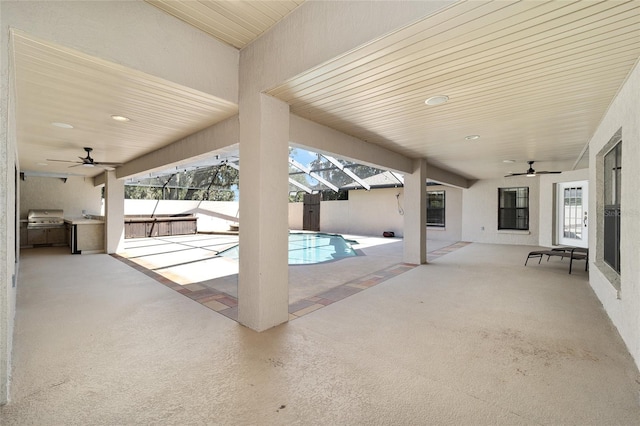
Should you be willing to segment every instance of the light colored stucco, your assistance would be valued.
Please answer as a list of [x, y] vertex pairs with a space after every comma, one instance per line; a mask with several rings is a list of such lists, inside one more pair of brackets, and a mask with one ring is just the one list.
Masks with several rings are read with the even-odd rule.
[[105, 205], [105, 228], [104, 232], [105, 240], [105, 252], [110, 254], [119, 252], [123, 249], [124, 235], [124, 181], [117, 179], [115, 171], [107, 171], [105, 175], [106, 182], [104, 187]]
[[[238, 292], [238, 321], [256, 331], [262, 331], [288, 321], [288, 170], [287, 166], [289, 125], [289, 108], [287, 104], [269, 96], [247, 92], [243, 90], [240, 97], [240, 154], [242, 161], [240, 172], [240, 216], [242, 220], [240, 236], [241, 253], [239, 259]], [[241, 81], [245, 82], [251, 73], [241, 73]]]
[[[622, 184], [621, 207], [621, 238], [620, 245], [621, 259], [620, 288], [619, 292], [612, 284], [603, 270], [609, 267], [596, 262], [590, 271], [590, 284], [627, 345], [638, 366], [640, 363], [640, 263], [637, 256], [640, 251], [640, 199], [637, 194], [640, 187], [640, 175], [637, 171], [640, 158], [640, 64], [636, 66], [612, 103], [608, 111], [589, 144], [589, 177], [590, 185], [589, 194], [590, 224], [596, 217], [597, 209], [603, 209], [598, 205], [597, 182], [603, 178], [597, 175], [596, 170], [597, 156], [618, 130], [622, 129]], [[590, 257], [592, 261], [599, 256], [596, 226], [590, 226], [589, 237], [591, 250]]]
[[84, 212], [94, 215], [100, 215], [102, 210], [101, 187], [94, 187], [92, 178], [70, 177], [65, 182], [61, 179], [57, 178], [26, 176], [25, 180], [20, 181], [20, 218], [26, 219], [29, 209], [62, 209], [66, 217], [79, 217]]
[[445, 228], [433, 227], [427, 227], [427, 237], [429, 240], [448, 241], [462, 241], [462, 198], [463, 190], [458, 188], [440, 185], [427, 186], [427, 192], [434, 191], [445, 191]]
[[[403, 187], [395, 188], [377, 188], [369, 191], [361, 190], [349, 190], [349, 199], [340, 201], [321, 201], [320, 216], [320, 231], [348, 234], [379, 236], [385, 231], [393, 231], [396, 237], [404, 237], [404, 222], [405, 196]], [[445, 191], [446, 206], [445, 211], [445, 228], [427, 227], [427, 236], [429, 240], [452, 241], [460, 241], [462, 232], [462, 189], [437, 184], [437, 186], [427, 186], [426, 191]], [[303, 219], [303, 203], [289, 203], [289, 229], [302, 229]]]
[[[331, 231], [336, 230], [342, 232], [361, 235], [381, 236], [384, 231], [393, 231], [397, 237], [403, 237], [403, 217], [398, 210], [398, 199], [395, 195], [400, 194], [400, 205], [404, 208], [404, 192], [402, 188], [387, 188], [383, 189], [376, 189], [369, 191], [357, 190], [349, 192], [347, 221], [341, 220], [342, 217], [324, 218], [324, 206], [332, 202], [325, 202], [321, 207], [321, 229]], [[348, 229], [339, 229], [340, 223]], [[326, 213], [332, 213], [328, 209]]]
[[[521, 177], [512, 177], [499, 179], [477, 181], [468, 189], [463, 190], [462, 240], [476, 242], [505, 244], [538, 245], [539, 219], [539, 182], [538, 177], [533, 178]], [[498, 188], [529, 187], [529, 231], [518, 231], [498, 230]]]
[[[14, 108], [15, 96], [15, 87], [11, 76], [10, 57], [8, 50], [8, 32], [0, 30], [0, 160], [0, 208], [4, 211], [0, 215], [0, 406], [8, 401], [11, 372], [16, 295], [16, 285], [18, 277], [18, 261], [19, 233], [16, 212], [16, 200], [19, 195], [16, 179], [16, 170], [19, 166], [16, 137]], [[4, 19], [2, 8], [0, 8], [0, 20]]]

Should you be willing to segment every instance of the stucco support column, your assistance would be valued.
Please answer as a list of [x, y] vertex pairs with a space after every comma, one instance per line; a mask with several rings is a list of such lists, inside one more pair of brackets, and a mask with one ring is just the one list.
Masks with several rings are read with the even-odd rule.
[[288, 163], [289, 105], [267, 95], [257, 94], [241, 98], [240, 111], [240, 247], [238, 295], [238, 319], [240, 323], [256, 331], [262, 331], [288, 321]]
[[108, 254], [116, 253], [122, 250], [124, 239], [124, 180], [120, 180], [116, 178], [115, 171], [105, 171], [105, 189], [104, 193], [105, 199], [105, 249]]
[[426, 243], [426, 174], [427, 169], [426, 160], [422, 159], [417, 159], [413, 161], [413, 173], [404, 175], [404, 256], [404, 261], [408, 263], [417, 264], [422, 264], [426, 263], [426, 254], [427, 250]]

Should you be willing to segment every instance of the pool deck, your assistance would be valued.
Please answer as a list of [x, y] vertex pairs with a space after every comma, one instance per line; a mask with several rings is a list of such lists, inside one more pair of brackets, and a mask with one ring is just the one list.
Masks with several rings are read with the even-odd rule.
[[[125, 240], [124, 251], [114, 256], [166, 286], [217, 312], [237, 321], [237, 306], [238, 262], [218, 254], [238, 244], [238, 235], [197, 234], [178, 236], [131, 239]], [[412, 269], [416, 266], [402, 262], [402, 239], [344, 235], [345, 239], [357, 241], [353, 246], [361, 255], [317, 264], [289, 266], [289, 305], [290, 321], [371, 287]], [[428, 240], [428, 262], [467, 244], [450, 241], [434, 241]]]

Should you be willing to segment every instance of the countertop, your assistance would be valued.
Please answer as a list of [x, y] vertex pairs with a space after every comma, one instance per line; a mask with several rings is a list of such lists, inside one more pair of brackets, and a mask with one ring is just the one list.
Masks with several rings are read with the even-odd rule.
[[69, 218], [64, 218], [64, 222], [69, 224], [76, 225], [91, 225], [104, 224], [103, 220], [90, 219], [82, 217], [67, 217]]

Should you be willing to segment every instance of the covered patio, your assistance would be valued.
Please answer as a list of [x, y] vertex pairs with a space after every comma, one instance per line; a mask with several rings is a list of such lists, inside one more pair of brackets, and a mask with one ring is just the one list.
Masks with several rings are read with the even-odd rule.
[[565, 264], [552, 261], [543, 268], [522, 266], [530, 247], [473, 243], [279, 327], [258, 334], [165, 286], [108, 255], [70, 256], [52, 249], [24, 251], [20, 265], [21, 283], [18, 294], [12, 404], [0, 408], [4, 424], [93, 424], [634, 424], [640, 416], [637, 368], [591, 289], [584, 270], [568, 276]]

